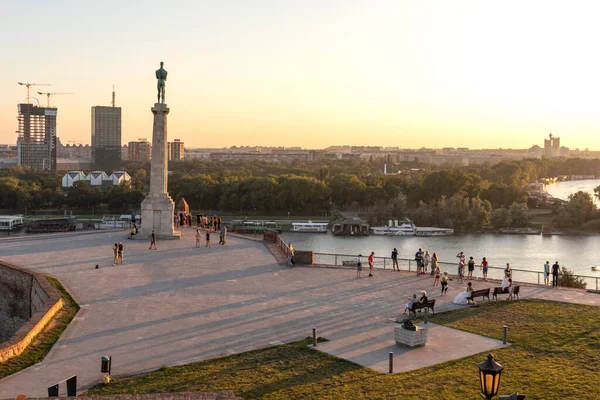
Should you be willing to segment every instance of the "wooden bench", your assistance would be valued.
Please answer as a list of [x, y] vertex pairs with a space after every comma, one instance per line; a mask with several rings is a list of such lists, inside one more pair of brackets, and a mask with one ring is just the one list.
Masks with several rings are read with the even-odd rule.
[[[493, 296], [493, 297], [497, 302], [497, 296], [503, 294], [510, 294], [509, 289], [507, 289], [503, 291], [501, 287], [494, 287]], [[519, 299], [519, 296], [520, 286], [516, 285], [517, 286], [513, 286], [513, 298], [515, 298]]]
[[487, 297], [488, 301], [490, 301], [490, 288], [487, 288], [483, 289], [477, 290], [472, 293], [472, 299], [475, 300], [475, 298], [480, 297], [482, 298]]
[[423, 309], [427, 308], [431, 309], [432, 314], [434, 314], [435, 299], [433, 300], [428, 300], [427, 303], [414, 303], [411, 312], [415, 315], [416, 315], [416, 311], [420, 311]]

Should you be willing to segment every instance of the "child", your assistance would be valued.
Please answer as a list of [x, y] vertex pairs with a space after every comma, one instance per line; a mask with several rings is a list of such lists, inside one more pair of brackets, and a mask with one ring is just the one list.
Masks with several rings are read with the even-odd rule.
[[210, 237], [210, 233], [208, 230], [206, 233], [206, 245], [205, 247], [211, 248]]
[[434, 281], [434, 286], [439, 286], [440, 282], [440, 277], [441, 273], [440, 269], [438, 265], [436, 265], [434, 272], [435, 276]]
[[418, 302], [416, 294], [413, 294], [412, 298], [410, 297], [408, 297], [408, 302], [405, 306], [404, 314], [408, 314], [412, 311], [414, 302], [415, 303]]

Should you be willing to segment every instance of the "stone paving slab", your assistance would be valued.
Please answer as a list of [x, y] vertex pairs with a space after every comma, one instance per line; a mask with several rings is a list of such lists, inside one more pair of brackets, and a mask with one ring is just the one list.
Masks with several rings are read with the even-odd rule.
[[501, 341], [431, 323], [416, 325], [428, 329], [428, 337], [426, 345], [414, 348], [410, 348], [397, 345], [394, 339], [394, 328], [400, 325], [393, 323], [382, 323], [373, 327], [373, 330], [357, 335], [318, 344], [317, 350], [351, 361], [362, 366], [370, 368], [382, 373], [389, 373], [389, 352], [394, 353], [393, 372], [397, 373], [410, 371], [500, 348], [505, 346]]
[[[100, 356], [113, 356], [113, 372], [117, 375], [125, 375], [267, 347], [275, 343], [286, 343], [310, 336], [313, 325], [317, 327], [320, 335], [333, 341], [360, 338], [384, 321], [401, 315], [407, 297], [424, 289], [436, 300], [435, 313], [462, 307], [450, 303], [457, 293], [463, 291], [466, 284], [451, 283], [448, 296], [440, 297], [438, 288], [433, 288], [431, 276], [416, 276], [412, 273], [375, 271], [375, 277], [357, 279], [353, 270], [280, 265], [262, 242], [230, 237], [226, 246], [214, 244], [212, 248], [195, 248], [195, 229], [183, 228], [181, 241], [158, 241], [158, 251], [148, 250], [148, 242], [126, 240], [127, 232], [112, 232], [63, 237], [59, 235], [20, 241], [0, 240], [0, 256], [3, 260], [58, 278], [82, 308], [42, 363], [0, 380], [0, 398], [11, 398], [22, 392], [30, 396], [45, 396], [47, 387], [76, 373], [81, 389], [101, 381]], [[522, 287], [521, 298], [533, 297], [587, 304], [600, 305], [600, 295], [580, 291], [547, 289], [542, 287]], [[125, 265], [112, 266], [112, 245], [121, 240], [125, 246]], [[474, 289], [496, 285], [491, 283], [475, 282]]]

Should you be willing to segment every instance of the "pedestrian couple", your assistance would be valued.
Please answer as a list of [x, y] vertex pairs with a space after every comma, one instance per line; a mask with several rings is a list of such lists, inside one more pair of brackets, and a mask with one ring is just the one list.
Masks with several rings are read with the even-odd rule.
[[[369, 269], [369, 273], [368, 277], [373, 277], [374, 259], [375, 252], [371, 252], [371, 253], [368, 258]], [[357, 271], [357, 278], [361, 278], [362, 266], [362, 254], [359, 254], [356, 259]]]

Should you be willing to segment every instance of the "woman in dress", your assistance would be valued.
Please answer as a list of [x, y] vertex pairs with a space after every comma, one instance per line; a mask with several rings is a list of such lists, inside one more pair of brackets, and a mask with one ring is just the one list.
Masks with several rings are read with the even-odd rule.
[[456, 304], [463, 305], [472, 304], [473, 302], [472, 298], [473, 290], [471, 283], [472, 282], [469, 282], [465, 291], [460, 293], [454, 298], [453, 303]]

